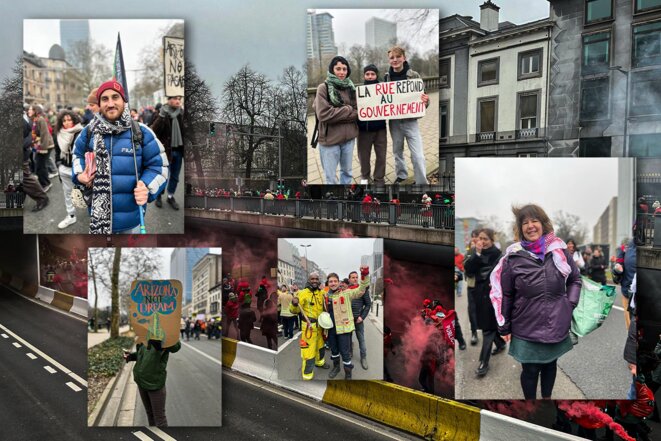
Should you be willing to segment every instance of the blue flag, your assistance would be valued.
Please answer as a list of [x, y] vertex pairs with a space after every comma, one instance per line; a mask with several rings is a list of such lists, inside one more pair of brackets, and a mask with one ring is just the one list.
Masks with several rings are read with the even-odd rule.
[[129, 90], [127, 84], [126, 72], [125, 71], [121, 43], [120, 34], [118, 33], [117, 43], [116, 48], [113, 69], [113, 77], [116, 81], [120, 83], [124, 89], [126, 97], [126, 102], [129, 102]]

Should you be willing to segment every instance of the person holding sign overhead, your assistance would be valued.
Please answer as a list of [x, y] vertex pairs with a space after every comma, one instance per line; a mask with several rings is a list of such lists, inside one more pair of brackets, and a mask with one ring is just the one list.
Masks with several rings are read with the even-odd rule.
[[[409, 148], [414, 169], [415, 185], [428, 185], [422, 139], [417, 118], [409, 119], [389, 119], [389, 129], [393, 144], [393, 154], [395, 158], [396, 184], [408, 179], [408, 173], [404, 157], [404, 142], [405, 138]], [[384, 77], [385, 82], [405, 80], [420, 78], [419, 74], [411, 69], [406, 59], [404, 48], [394, 45], [388, 52], [390, 68]], [[429, 104], [429, 96], [423, 92], [420, 99], [426, 108]]]
[[343, 56], [336, 56], [330, 61], [326, 81], [318, 86], [313, 104], [313, 108], [319, 123], [318, 130], [318, 139], [320, 158], [325, 177], [325, 184], [338, 184], [337, 173], [337, 166], [340, 165], [340, 176], [339, 183], [343, 185], [351, 184], [352, 176], [352, 163], [354, 142], [358, 134], [355, 87], [350, 78], [351, 70], [348, 62]]

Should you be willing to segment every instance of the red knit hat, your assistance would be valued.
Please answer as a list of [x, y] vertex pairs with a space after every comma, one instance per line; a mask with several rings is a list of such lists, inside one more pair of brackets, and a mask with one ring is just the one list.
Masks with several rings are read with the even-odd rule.
[[126, 103], [126, 97], [124, 89], [120, 83], [113, 79], [101, 84], [96, 92], [97, 102], [100, 103], [100, 98], [104, 91], [111, 89], [117, 91]]

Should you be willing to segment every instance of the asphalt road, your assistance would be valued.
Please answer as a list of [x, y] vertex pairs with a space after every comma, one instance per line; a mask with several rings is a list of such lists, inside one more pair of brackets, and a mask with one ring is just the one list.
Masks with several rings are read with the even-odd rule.
[[[553, 399], [625, 399], [630, 383], [630, 375], [627, 364], [623, 359], [623, 352], [626, 335], [619, 286], [614, 306], [604, 324], [594, 332], [580, 339], [578, 344], [570, 351], [561, 357], [558, 362], [559, 367], [553, 392]], [[455, 392], [458, 399], [523, 399], [519, 376], [521, 371], [521, 365], [505, 352], [491, 357], [489, 373], [484, 377], [478, 378], [473, 371], [477, 368], [482, 340], [482, 333], [478, 330], [479, 342], [477, 346], [470, 346], [470, 326], [468, 318], [466, 288], [464, 283], [463, 296], [455, 298], [455, 307], [458, 314], [464, 337], [467, 342], [467, 350], [456, 350]]]
[[[52, 187], [47, 193], [50, 200], [49, 205], [44, 209], [36, 213], [31, 211], [37, 204], [30, 198], [26, 198], [24, 207], [23, 228], [24, 234], [89, 234], [89, 215], [86, 209], [76, 209], [77, 222], [64, 229], [59, 229], [57, 224], [67, 216], [65, 205], [62, 184], [57, 177], [51, 179]], [[181, 177], [175, 193], [175, 198], [180, 206], [180, 210], [174, 211], [166, 201], [166, 195], [163, 196], [163, 207], [159, 209], [153, 202], [148, 204], [145, 218], [145, 222], [148, 234], [179, 234], [184, 233], [184, 188], [183, 181]], [[183, 165], [179, 176], [183, 174]]]
[[[182, 347], [178, 352], [170, 354], [167, 369], [166, 396], [166, 414], [169, 426], [183, 426], [210, 427], [222, 425], [222, 392], [221, 381], [222, 377], [221, 354], [221, 340], [202, 340], [182, 343]], [[136, 398], [134, 426], [146, 426], [148, 421], [139, 393]]]
[[[87, 428], [86, 388], [31, 348], [27, 347], [3, 329], [0, 329], [0, 424], [4, 432], [0, 438], [21, 441], [44, 439], [55, 441], [122, 440], [204, 440], [219, 439], [228, 440], [261, 439], [278, 440], [307, 439], [336, 441], [347, 436], [371, 440], [418, 439], [370, 421], [276, 388], [242, 375], [228, 371], [223, 372], [222, 402], [223, 402], [222, 428], [202, 427], [180, 427], [161, 430], [143, 427], [125, 428]], [[0, 287], [0, 324], [57, 362], [84, 378], [87, 355], [85, 322], [71, 316], [34, 303]], [[220, 367], [203, 356], [193, 359], [197, 353], [185, 345], [180, 352], [172, 355], [169, 371], [171, 376], [180, 369], [175, 362], [175, 356], [180, 356], [184, 370], [192, 368], [183, 360], [187, 358], [205, 372], [215, 371], [220, 385]], [[202, 340], [189, 344], [209, 355], [219, 354], [220, 346], [218, 341]], [[188, 370], [188, 378], [180, 383], [194, 387], [195, 377], [201, 373]], [[174, 382], [168, 396], [175, 397], [179, 382]], [[210, 398], [205, 396], [197, 402], [208, 407]], [[76, 391], [65, 383], [77, 385], [81, 390]], [[43, 366], [54, 367], [55, 372], [51, 374]], [[28, 357], [28, 352], [36, 358]]]

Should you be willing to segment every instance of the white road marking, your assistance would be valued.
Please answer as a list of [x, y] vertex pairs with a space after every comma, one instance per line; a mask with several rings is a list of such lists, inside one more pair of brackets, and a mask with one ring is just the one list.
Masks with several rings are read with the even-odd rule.
[[613, 305], [612, 308], [615, 309], [622, 311], [623, 311], [625, 310], [621, 307], [616, 305]]
[[172, 437], [159, 428], [154, 426], [150, 426], [146, 428], [148, 429], [155, 434], [165, 441], [177, 441]]
[[22, 347], [19, 343], [15, 342], [11, 343], [17, 348], [18, 348]]
[[82, 390], [82, 389], [72, 382], [67, 382], [66, 385], [70, 387], [70, 388], [76, 392], [78, 392]]
[[3, 338], [7, 339], [10, 337], [6, 334], [2, 333], [3, 334], [0, 334]]
[[222, 366], [222, 363], [220, 359], [216, 359], [200, 350], [194, 347], [187, 343], [182, 342], [182, 346], [183, 345], [200, 354], [210, 360]]
[[44, 369], [48, 371], [49, 373], [53, 374], [57, 372], [56, 370], [49, 366], [44, 366]]
[[30, 353], [25, 354], [31, 359], [33, 360], [38, 358], [34, 355], [35, 354]]
[[133, 432], [133, 435], [137, 437], [139, 439], [143, 441], [154, 441], [153, 439], [142, 432], [140, 431], [136, 431], [138, 432]]
[[37, 348], [8, 329], [4, 325], [0, 324], [0, 328], [30, 349], [35, 353], [40, 356], [58, 369], [64, 373], [68, 375], [75, 380], [80, 384], [85, 387], [87, 387], [87, 381], [83, 379], [79, 376]]
[[282, 397], [327, 414], [367, 430], [370, 430], [383, 436], [397, 441], [413, 439], [396, 433], [392, 433], [376, 427], [366, 425], [365, 422], [358, 419], [349, 417], [339, 412], [321, 405], [315, 402], [311, 402], [310, 400], [298, 397], [287, 391], [280, 390], [275, 386], [256, 379], [245, 377], [230, 370], [226, 369], [223, 375], [227, 375], [238, 380], [249, 384], [255, 387], [266, 390]]

